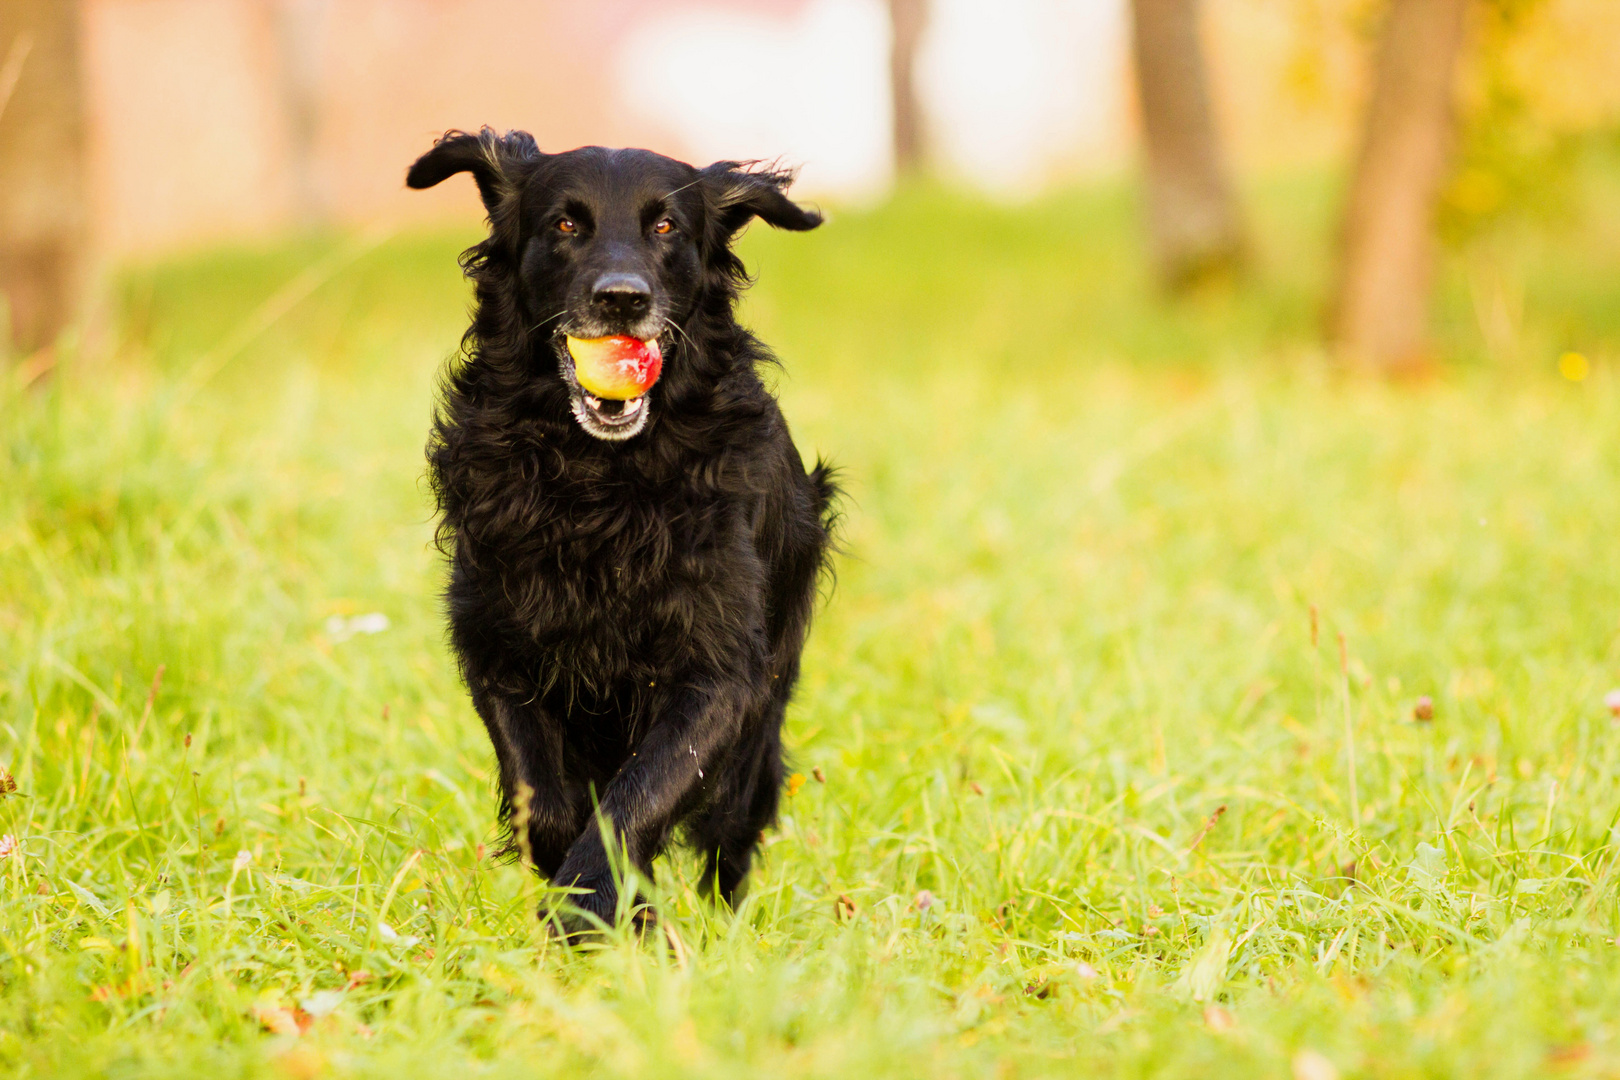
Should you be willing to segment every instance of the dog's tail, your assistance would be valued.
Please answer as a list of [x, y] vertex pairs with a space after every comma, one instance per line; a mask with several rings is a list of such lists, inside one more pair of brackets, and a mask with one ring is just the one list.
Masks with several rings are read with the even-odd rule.
[[838, 482], [839, 470], [820, 457], [808, 475], [814, 494], [816, 513], [822, 528], [818, 556], [818, 574], [829, 591], [836, 580], [834, 556], [843, 550], [840, 532], [842, 512], [838, 504], [844, 493]]
[[836, 504], [843, 492], [838, 482], [839, 470], [819, 456], [815, 467], [809, 472], [808, 477], [815, 493], [817, 515], [830, 534], [834, 532], [841, 516]]

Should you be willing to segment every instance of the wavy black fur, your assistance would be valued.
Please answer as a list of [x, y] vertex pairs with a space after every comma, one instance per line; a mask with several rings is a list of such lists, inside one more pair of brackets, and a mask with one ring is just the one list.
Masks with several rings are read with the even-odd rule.
[[[755, 215], [781, 228], [808, 229], [821, 220], [783, 195], [792, 174], [723, 162], [702, 170], [648, 152], [589, 148], [547, 156], [524, 134], [448, 133], [407, 174], [410, 187], [428, 187], [460, 171], [472, 172], [489, 213], [491, 235], [463, 255], [462, 265], [476, 287], [476, 309], [459, 358], [447, 372], [427, 454], [440, 513], [439, 540], [452, 566], [447, 596], [451, 643], [499, 761], [500, 815], [543, 875], [590, 891], [575, 898], [581, 910], [611, 922], [618, 897], [594, 801], [623, 854], [644, 873], [678, 829], [708, 858], [708, 883], [730, 902], [743, 884], [762, 830], [774, 822], [783, 775], [780, 733], [830, 546], [834, 481], [824, 463], [806, 472], [777, 404], [755, 369], [774, 357], [733, 315], [746, 274], [729, 243]], [[665, 372], [648, 396], [648, 426], [622, 443], [594, 438], [574, 417], [560, 333], [576, 326], [601, 331], [614, 317], [593, 306], [591, 284], [603, 271], [628, 269], [649, 277], [653, 314], [664, 318]], [[670, 237], [651, 227], [668, 219]]]

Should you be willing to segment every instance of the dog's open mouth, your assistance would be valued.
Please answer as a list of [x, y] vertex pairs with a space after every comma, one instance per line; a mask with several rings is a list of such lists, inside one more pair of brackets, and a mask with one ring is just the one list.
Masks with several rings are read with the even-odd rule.
[[662, 370], [662, 348], [656, 339], [645, 340], [621, 335], [596, 338], [583, 338], [565, 335], [560, 357], [561, 372], [570, 389], [572, 413], [586, 432], [602, 440], [619, 441], [632, 437], [645, 427], [650, 411], [650, 391]]
[[639, 432], [646, 423], [649, 408], [647, 395], [625, 400], [603, 399], [576, 387], [574, 392], [573, 411], [577, 420], [589, 433], [603, 439], [616, 440], [628, 438]]

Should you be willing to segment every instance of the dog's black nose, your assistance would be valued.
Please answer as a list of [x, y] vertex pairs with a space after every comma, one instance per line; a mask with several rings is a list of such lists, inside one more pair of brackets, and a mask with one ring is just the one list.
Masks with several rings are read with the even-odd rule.
[[619, 272], [603, 274], [594, 284], [592, 301], [605, 317], [629, 320], [639, 318], [645, 313], [650, 301], [650, 287], [646, 279], [639, 274]]

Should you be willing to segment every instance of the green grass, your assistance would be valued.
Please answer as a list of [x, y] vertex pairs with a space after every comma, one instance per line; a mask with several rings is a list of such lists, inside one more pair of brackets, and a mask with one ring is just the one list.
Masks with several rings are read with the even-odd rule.
[[[19, 845], [0, 862], [0, 1070], [15, 1076], [1289, 1076], [1302, 1050], [1326, 1056], [1344, 1077], [1614, 1075], [1620, 1071], [1620, 735], [1602, 701], [1620, 677], [1620, 173], [1596, 171], [1581, 218], [1559, 231], [1502, 233], [1449, 260], [1437, 322], [1450, 373], [1422, 386], [1390, 386], [1335, 377], [1312, 343], [1333, 192], [1314, 179], [1263, 184], [1251, 200], [1262, 246], [1254, 284], [1168, 308], [1151, 296], [1127, 194], [1104, 186], [1009, 210], [922, 190], [804, 237], [753, 232], [746, 250], [761, 279], [746, 314], [785, 358], [779, 388], [801, 447], [843, 464], [850, 493], [838, 583], [818, 619], [789, 732], [803, 784], [789, 800], [741, 910], [718, 915], [695, 897], [685, 856], [661, 864], [658, 904], [679, 946], [624, 938], [572, 955], [542, 937], [531, 913], [541, 888], [518, 867], [491, 863], [491, 754], [443, 646], [421, 454], [436, 372], [464, 326], [466, 293], [452, 260], [471, 233], [401, 236], [344, 263], [335, 239], [199, 256], [126, 274], [116, 332], [26, 390], [0, 372], [0, 756], [21, 790], [0, 800], [0, 830]], [[314, 264], [331, 275], [274, 323], [260, 306]], [[1593, 359], [1587, 382], [1563, 382], [1553, 364], [1571, 347]], [[344, 636], [329, 618], [386, 614], [386, 632]], [[318, 1013], [303, 1035], [273, 1033], [304, 1000]], [[1433, 697], [1433, 722], [1412, 719], [1417, 696]]]

